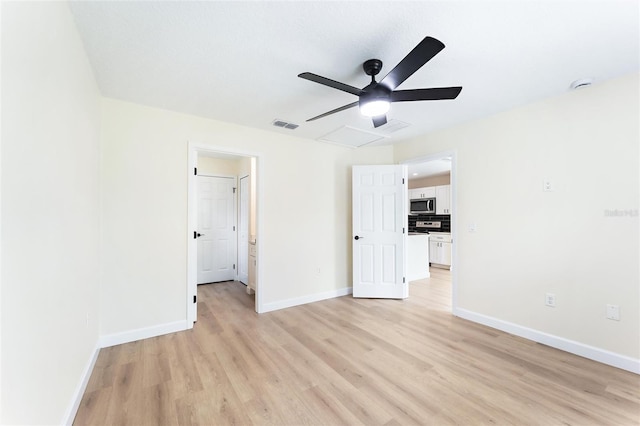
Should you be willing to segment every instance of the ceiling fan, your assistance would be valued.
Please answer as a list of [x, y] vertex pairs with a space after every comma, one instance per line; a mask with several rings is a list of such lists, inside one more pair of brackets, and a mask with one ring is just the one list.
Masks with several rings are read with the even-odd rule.
[[387, 123], [386, 114], [392, 102], [455, 99], [461, 91], [462, 87], [429, 88], [406, 90], [394, 90], [402, 83], [443, 49], [445, 45], [437, 39], [427, 36], [380, 81], [376, 82], [375, 77], [382, 68], [382, 61], [378, 59], [371, 59], [364, 62], [363, 67], [365, 73], [371, 77], [371, 83], [361, 89], [308, 72], [300, 73], [298, 77], [308, 80], [358, 96], [359, 100], [311, 118], [307, 122], [316, 120], [353, 107], [358, 106], [363, 115], [372, 117], [373, 124], [376, 128]]

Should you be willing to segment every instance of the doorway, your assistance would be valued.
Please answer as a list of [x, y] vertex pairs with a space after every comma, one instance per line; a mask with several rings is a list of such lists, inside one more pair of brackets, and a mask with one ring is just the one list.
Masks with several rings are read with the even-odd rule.
[[[436, 214], [428, 217], [417, 216], [409, 219], [409, 230], [415, 229], [418, 218], [425, 219], [421, 221], [426, 226], [440, 225], [442, 234], [450, 233], [450, 270], [445, 273], [437, 273], [438, 279], [451, 277], [451, 312], [455, 313], [457, 306], [457, 292], [458, 270], [460, 265], [457, 253], [457, 246], [456, 242], [458, 234], [457, 219], [458, 215], [456, 199], [457, 183], [456, 155], [455, 151], [448, 151], [408, 160], [401, 163], [408, 166], [409, 191], [416, 186], [434, 188], [450, 186], [448, 193], [449, 199], [442, 203], [439, 208], [436, 195]], [[441, 272], [442, 270], [430, 267], [431, 271]], [[431, 233], [434, 228], [428, 228]], [[443, 245], [447, 244], [440, 243], [439, 247]], [[446, 209], [442, 206], [446, 203]], [[434, 222], [429, 224], [424, 222]]]
[[[187, 258], [187, 325], [190, 329], [197, 319], [198, 247], [198, 174], [211, 174], [211, 169], [206, 170], [203, 158], [209, 163], [214, 165], [219, 174], [230, 176], [247, 177], [245, 191], [251, 194], [248, 198], [248, 234], [259, 251], [260, 239], [255, 238], [262, 222], [259, 206], [261, 198], [259, 190], [259, 186], [261, 179], [261, 163], [260, 156], [255, 153], [190, 142], [188, 146], [188, 207]], [[255, 293], [254, 309], [257, 313], [262, 311], [262, 300], [263, 288], [261, 284]], [[261, 271], [260, 263], [256, 261], [256, 280], [262, 284], [260, 279]], [[223, 168], [234, 162], [242, 165], [234, 169]], [[237, 268], [233, 274], [233, 279], [238, 280], [240, 275]], [[234, 220], [234, 225], [239, 224], [240, 218], [235, 215]], [[238, 264], [239, 257], [235, 258], [233, 263]], [[236, 192], [234, 199], [239, 195], [235, 184]], [[237, 247], [241, 246], [240, 242], [236, 240]], [[238, 239], [242, 232], [237, 232]], [[239, 209], [233, 210], [239, 213]]]

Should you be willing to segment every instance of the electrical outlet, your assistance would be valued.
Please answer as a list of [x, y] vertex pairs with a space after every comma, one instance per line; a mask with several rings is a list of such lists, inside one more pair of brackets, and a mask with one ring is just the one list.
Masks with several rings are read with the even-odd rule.
[[606, 318], [611, 320], [620, 321], [620, 310], [619, 305], [606, 304]]
[[543, 191], [546, 192], [551, 192], [555, 190], [555, 187], [552, 181], [548, 179], [544, 179], [543, 184]]
[[472, 233], [476, 232], [477, 226], [475, 222], [472, 222], [468, 224], [468, 232]]
[[551, 293], [546, 293], [545, 298], [545, 305], [551, 307], [555, 307], [556, 305], [556, 298], [555, 294]]

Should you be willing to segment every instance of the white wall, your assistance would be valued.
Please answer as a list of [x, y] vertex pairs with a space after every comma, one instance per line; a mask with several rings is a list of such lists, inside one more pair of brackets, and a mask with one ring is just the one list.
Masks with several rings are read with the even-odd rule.
[[[258, 155], [259, 199], [265, 202], [258, 207], [263, 217], [262, 229], [258, 229], [257, 239], [261, 239], [262, 286], [265, 305], [351, 286], [351, 235], [350, 164], [360, 161], [392, 162], [392, 147], [354, 150], [294, 137], [132, 104], [106, 98], [103, 102], [102, 162], [104, 198], [102, 316], [101, 333], [110, 334], [175, 322], [186, 319], [187, 167], [188, 141], [209, 145], [213, 148], [238, 149]], [[144, 157], [144, 168], [139, 164]]]
[[2, 197], [1, 230], [2, 343], [1, 362], [2, 377], [1, 424], [58, 424], [66, 420], [85, 369], [94, 355], [98, 338], [99, 288], [99, 93], [70, 13], [66, 3], [2, 2], [2, 158], [1, 167]]
[[[459, 308], [636, 359], [640, 359], [639, 203], [639, 75], [631, 75], [446, 130], [395, 147], [395, 159], [399, 161], [448, 150], [457, 152], [457, 235]], [[621, 322], [605, 319], [606, 303], [620, 305]], [[634, 216], [608, 217], [605, 210], [634, 210]], [[545, 292], [555, 293], [558, 305], [552, 309], [544, 305]], [[551, 179], [556, 188], [554, 192], [542, 192], [543, 179]], [[477, 232], [469, 233], [466, 226], [471, 223], [477, 223]]]

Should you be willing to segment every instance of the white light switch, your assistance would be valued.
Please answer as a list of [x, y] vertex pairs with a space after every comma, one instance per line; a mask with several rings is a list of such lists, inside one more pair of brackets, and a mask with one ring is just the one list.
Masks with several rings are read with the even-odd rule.
[[476, 232], [476, 223], [474, 222], [468, 224], [468, 230], [471, 234], [472, 233]]

